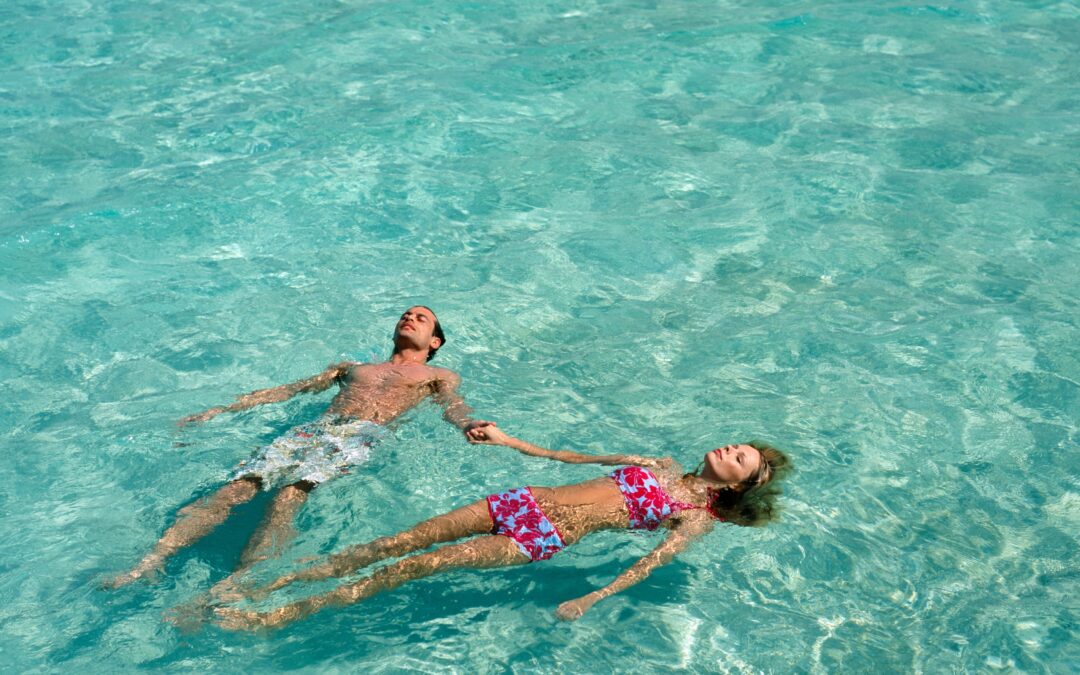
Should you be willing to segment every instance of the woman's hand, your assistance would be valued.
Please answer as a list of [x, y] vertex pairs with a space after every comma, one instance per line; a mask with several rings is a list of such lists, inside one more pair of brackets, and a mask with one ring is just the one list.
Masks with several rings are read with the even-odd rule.
[[564, 621], [573, 621], [580, 617], [597, 602], [601, 597], [595, 592], [582, 597], [560, 604], [556, 611], [557, 618]]
[[466, 431], [466, 436], [469, 442], [473, 444], [481, 444], [508, 445], [512, 438], [500, 429], [494, 423], [490, 423], [483, 426], [478, 426]]

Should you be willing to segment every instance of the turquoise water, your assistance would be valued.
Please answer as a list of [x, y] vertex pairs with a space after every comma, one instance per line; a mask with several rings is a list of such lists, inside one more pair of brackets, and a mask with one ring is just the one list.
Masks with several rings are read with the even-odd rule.
[[[465, 3], [11, 0], [0, 11], [0, 374], [4, 383], [0, 472], [0, 658], [12, 670], [576, 672], [679, 670], [702, 672], [1064, 672], [1080, 670], [1077, 449], [1080, 438], [1080, 201], [1080, 8], [1069, 2], [876, 3], [630, 2]], [[786, 487], [783, 520], [760, 531], [724, 526], [674, 563], [570, 625], [555, 621], [555, 606], [606, 583], [658, 541], [656, 534], [601, 533], [543, 565], [446, 575], [264, 635], [179, 631], [162, 617], [227, 575], [258, 518], [261, 501], [172, 563], [163, 582], [104, 593], [96, 582], [137, 562], [181, 505], [212, 490], [252, 449], [322, 410], [330, 394], [260, 408], [180, 431], [174, 420], [247, 391], [311, 375], [340, 357], [384, 358], [396, 312], [417, 301], [436, 308], [451, 338], [435, 362], [459, 371], [477, 413], [534, 442], [595, 452], [669, 453], [688, 463], [719, 443], [763, 437], [789, 450], [799, 468]], [[287, 555], [258, 570], [268, 577], [308, 557], [387, 533], [505, 486], [574, 482], [600, 473], [466, 445], [431, 405], [412, 412], [366, 467], [316, 490], [297, 522], [302, 532]]]

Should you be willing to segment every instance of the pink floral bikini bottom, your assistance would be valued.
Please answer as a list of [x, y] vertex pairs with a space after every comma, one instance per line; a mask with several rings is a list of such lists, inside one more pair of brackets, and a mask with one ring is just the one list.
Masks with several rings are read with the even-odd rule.
[[491, 495], [486, 498], [496, 534], [507, 536], [513, 540], [524, 554], [534, 561], [547, 559], [565, 547], [565, 542], [555, 526], [547, 517], [537, 503], [529, 487], [523, 487]]

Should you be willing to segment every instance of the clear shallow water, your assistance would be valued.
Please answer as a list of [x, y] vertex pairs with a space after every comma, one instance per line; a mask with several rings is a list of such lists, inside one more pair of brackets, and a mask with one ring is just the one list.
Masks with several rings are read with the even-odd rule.
[[[172, 670], [591, 671], [673, 668], [698, 671], [1077, 671], [1077, 629], [1078, 429], [1080, 390], [1078, 354], [1079, 10], [1071, 3], [582, 3], [512, 4], [14, 2], [0, 10], [0, 178], [0, 372], [4, 381], [0, 508], [0, 653], [12, 669]], [[171, 565], [164, 583], [106, 594], [95, 581], [136, 562], [181, 504], [212, 489], [254, 447], [321, 410], [327, 395], [254, 410], [180, 432], [173, 421], [244, 391], [306, 376], [340, 357], [383, 358], [395, 312], [415, 301], [436, 307], [451, 336], [437, 362], [459, 371], [478, 413], [539, 444], [674, 455], [686, 462], [722, 442], [762, 436], [791, 451], [799, 470], [787, 486], [783, 521], [760, 531], [722, 527], [704, 544], [570, 626], [554, 621], [556, 604], [607, 582], [657, 541], [646, 534], [601, 533], [542, 566], [447, 575], [259, 637], [209, 629], [187, 636], [161, 620], [163, 613], [201, 593], [231, 568], [259, 513], [252, 507]], [[302, 533], [289, 555], [260, 571], [269, 576], [308, 556], [398, 529], [504, 486], [570, 482], [600, 473], [468, 446], [427, 407], [412, 414], [366, 468], [317, 490], [298, 521]]]

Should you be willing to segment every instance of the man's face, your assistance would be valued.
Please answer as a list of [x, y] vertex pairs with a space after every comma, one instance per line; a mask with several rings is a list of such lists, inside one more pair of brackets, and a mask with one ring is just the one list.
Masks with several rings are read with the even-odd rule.
[[403, 313], [396, 324], [394, 336], [395, 342], [400, 346], [404, 343], [415, 348], [433, 350], [441, 346], [441, 339], [433, 336], [436, 320], [435, 316], [427, 307], [416, 306], [410, 308]]

